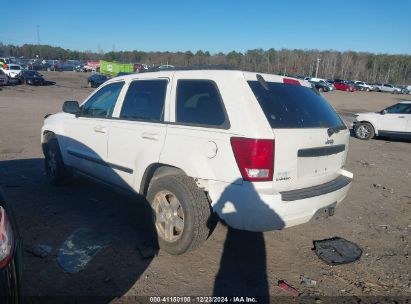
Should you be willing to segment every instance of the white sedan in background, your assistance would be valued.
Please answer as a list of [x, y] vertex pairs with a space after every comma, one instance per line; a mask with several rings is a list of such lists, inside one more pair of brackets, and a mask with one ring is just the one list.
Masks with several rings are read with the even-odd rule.
[[22, 69], [22, 68], [20, 65], [16, 64], [5, 64], [0, 69], [10, 78], [16, 79], [20, 77]]
[[363, 140], [367, 140], [377, 136], [397, 137], [400, 138], [411, 139], [411, 101], [403, 101], [387, 108], [379, 112], [359, 113], [355, 114], [355, 119], [353, 128], [355, 132], [356, 137]]

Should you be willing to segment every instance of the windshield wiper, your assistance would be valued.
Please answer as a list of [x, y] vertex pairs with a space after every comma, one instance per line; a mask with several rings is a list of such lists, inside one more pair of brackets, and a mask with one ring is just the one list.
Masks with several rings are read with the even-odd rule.
[[269, 91], [269, 86], [265, 79], [264, 79], [262, 75], [258, 74], [257, 73], [256, 77], [261, 86], [267, 91]]
[[334, 133], [338, 133], [341, 130], [343, 130], [347, 128], [344, 126], [339, 126], [337, 127], [331, 127], [327, 129], [327, 133], [330, 138]]

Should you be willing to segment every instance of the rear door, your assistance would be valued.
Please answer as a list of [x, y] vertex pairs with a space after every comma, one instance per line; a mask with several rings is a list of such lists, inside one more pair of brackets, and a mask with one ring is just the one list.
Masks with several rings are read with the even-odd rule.
[[330, 105], [319, 93], [312, 89], [301, 85], [272, 82], [267, 82], [266, 88], [258, 81], [247, 81], [257, 99], [273, 131], [273, 137], [275, 141], [274, 169], [273, 186], [276, 191], [283, 191], [308, 187], [325, 183], [337, 178], [340, 174], [340, 170], [345, 162], [348, 147], [349, 131]]
[[165, 105], [170, 93], [170, 78], [152, 78], [150, 79], [135, 79], [130, 82], [121, 107], [111, 125], [108, 146], [108, 161], [113, 169], [110, 176], [110, 182], [123, 187], [130, 188], [134, 188], [134, 184], [135, 180], [140, 180], [146, 168], [151, 164], [159, 162], [160, 154], [164, 144], [166, 134], [167, 126], [163, 121], [167, 114]]

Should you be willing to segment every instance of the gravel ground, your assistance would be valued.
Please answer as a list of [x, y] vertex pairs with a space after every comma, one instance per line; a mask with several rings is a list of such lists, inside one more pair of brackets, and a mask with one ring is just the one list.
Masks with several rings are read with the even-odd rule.
[[[36, 87], [23, 85], [3, 88], [0, 92], [0, 183], [13, 205], [26, 250], [41, 243], [51, 246], [52, 252], [41, 259], [25, 250], [24, 255], [24, 295], [32, 296], [106, 296], [99, 301], [104, 303], [134, 299], [124, 296], [209, 296], [222, 293], [249, 296], [285, 296], [284, 301], [292, 301], [291, 297], [277, 286], [277, 280], [285, 280], [301, 292], [325, 300], [336, 296], [377, 297], [396, 297], [399, 302], [411, 298], [410, 262], [411, 200], [411, 146], [409, 142], [378, 139], [362, 141], [351, 137], [346, 168], [353, 173], [355, 178], [350, 192], [333, 217], [316, 219], [306, 224], [281, 231], [254, 233], [231, 230], [219, 223], [210, 239], [197, 250], [181, 256], [171, 256], [159, 250], [154, 257], [143, 258], [137, 247], [146, 242], [151, 228], [144, 216], [145, 203], [143, 199], [118, 192], [85, 179], [76, 179], [72, 184], [62, 187], [52, 187], [46, 181], [40, 144], [40, 129], [45, 114], [59, 111], [64, 100], [83, 100], [93, 91], [85, 87], [88, 74], [69, 72], [44, 72], [46, 79], [56, 82], [55, 85]], [[67, 237], [80, 227], [97, 230], [110, 236], [110, 244], [100, 251], [82, 271], [73, 274], [65, 273], [56, 262], [58, 251]], [[377, 111], [409, 96], [360, 92], [350, 93], [337, 91], [323, 94], [348, 122], [356, 111]], [[356, 243], [363, 249], [363, 255], [358, 262], [340, 266], [327, 266], [312, 251], [312, 240], [340, 236]], [[307, 286], [299, 282], [302, 274], [318, 282], [314, 286]]]

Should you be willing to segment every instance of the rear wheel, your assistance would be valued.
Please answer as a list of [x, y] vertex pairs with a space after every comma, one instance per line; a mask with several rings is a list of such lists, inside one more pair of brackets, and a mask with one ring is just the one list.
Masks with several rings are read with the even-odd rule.
[[362, 122], [355, 126], [355, 133], [356, 137], [362, 140], [368, 140], [374, 137], [375, 134], [373, 126], [369, 123], [365, 122]]
[[176, 255], [182, 254], [199, 246], [202, 242], [206, 240], [210, 232], [209, 223], [211, 216], [211, 207], [204, 192], [198, 188], [196, 184], [192, 178], [182, 175], [170, 175], [153, 180], [150, 184], [148, 191], [147, 200], [149, 201], [154, 212], [154, 222], [158, 237], [158, 241], [160, 248], [171, 254]]
[[53, 185], [61, 185], [68, 182], [71, 177], [71, 173], [64, 163], [61, 155], [60, 148], [58, 142], [56, 138], [50, 139], [45, 148], [45, 164], [46, 174], [50, 183]]

